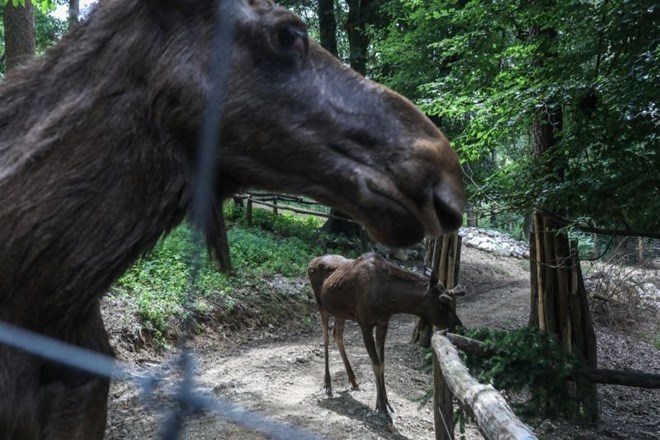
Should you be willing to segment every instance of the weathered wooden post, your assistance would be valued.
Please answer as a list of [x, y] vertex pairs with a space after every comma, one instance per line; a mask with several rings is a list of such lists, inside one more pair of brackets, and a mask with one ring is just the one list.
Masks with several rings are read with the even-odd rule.
[[453, 418], [453, 397], [445, 379], [435, 350], [433, 350], [433, 409], [435, 433], [436, 440], [453, 440], [454, 429]]
[[[530, 239], [530, 276], [531, 282], [530, 325], [538, 328], [544, 332], [555, 335], [566, 352], [575, 354], [581, 358], [588, 368], [597, 368], [596, 339], [585, 291], [576, 241], [569, 241], [567, 234], [561, 230], [562, 224], [540, 210], [534, 214], [534, 229]], [[573, 416], [585, 422], [594, 422], [598, 420], [598, 397], [596, 388], [593, 384], [577, 382], [571, 385], [576, 393], [577, 403]]]
[[[439, 282], [449, 289], [456, 287], [459, 275], [461, 238], [458, 234], [449, 234], [427, 242], [427, 251], [425, 257], [425, 264], [430, 266], [438, 275]], [[454, 425], [453, 420], [452, 394], [448, 387], [440, 369], [437, 356], [434, 350], [433, 359], [434, 384], [433, 389], [433, 409], [436, 440], [453, 440]], [[419, 319], [413, 334], [413, 341], [423, 346], [429, 346], [433, 329], [429, 322]]]
[[253, 208], [252, 197], [250, 194], [247, 199], [246, 217], [248, 225], [252, 227], [253, 222], [252, 217], [252, 210]]

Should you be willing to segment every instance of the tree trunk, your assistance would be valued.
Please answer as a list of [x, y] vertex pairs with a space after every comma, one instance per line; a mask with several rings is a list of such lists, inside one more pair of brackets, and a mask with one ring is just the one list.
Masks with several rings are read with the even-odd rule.
[[[428, 246], [433, 248], [427, 254], [427, 264], [437, 273], [439, 282], [447, 289], [452, 289], [458, 285], [460, 265], [461, 238], [456, 232], [455, 234], [443, 235], [436, 239], [428, 241]], [[432, 324], [424, 318], [420, 317], [412, 333], [411, 342], [415, 343], [423, 347], [429, 347], [434, 330]], [[453, 306], [455, 309], [455, 302]]]
[[[530, 323], [545, 332], [555, 335], [565, 351], [579, 355], [588, 367], [596, 369], [596, 342], [581, 271], [577, 242], [569, 243], [568, 235], [560, 229], [563, 225], [542, 210], [537, 210], [534, 215], [533, 231], [530, 246], [530, 278], [532, 285]], [[539, 103], [533, 128], [534, 136], [534, 153], [544, 165], [546, 175], [559, 180], [563, 179], [562, 164], [549, 159], [548, 151], [556, 147], [558, 143], [557, 133], [561, 133], [563, 126], [563, 110], [560, 102], [550, 96]], [[596, 422], [598, 418], [597, 388], [592, 384], [578, 381], [570, 385], [576, 394], [577, 402], [573, 416], [585, 422]], [[557, 33], [553, 28], [534, 27], [530, 31], [530, 37], [539, 41], [539, 51], [533, 67], [541, 68], [555, 57]]]
[[68, 21], [68, 28], [69, 30], [75, 25], [79, 22], [79, 14], [80, 10], [79, 5], [79, 0], [69, 0]]
[[337, 28], [334, 9], [334, 0], [318, 0], [318, 11], [320, 34], [320, 45], [335, 56], [338, 56], [337, 45], [337, 35], [336, 37]]
[[[336, 218], [329, 218], [321, 228], [323, 231], [332, 234], [342, 234], [348, 237], [358, 237], [362, 238], [363, 233], [361, 228], [358, 224]], [[348, 215], [340, 211], [332, 209], [330, 214], [337, 217], [348, 219], [351, 219]]]
[[477, 223], [475, 215], [474, 207], [472, 203], [468, 203], [466, 204], [467, 226], [470, 227], [476, 227]]
[[3, 7], [3, 20], [5, 32], [5, 66], [7, 71], [30, 60], [34, 57], [36, 44], [35, 37], [35, 24], [33, 8], [31, 0], [25, 0], [25, 6], [20, 5], [16, 6], [10, 1]]
[[[543, 331], [556, 335], [565, 350], [577, 354], [591, 369], [596, 367], [595, 338], [582, 277], [577, 247], [577, 243], [570, 244], [566, 233], [560, 232], [561, 225], [541, 211], [536, 211], [534, 219], [534, 243], [531, 247], [534, 253], [532, 259], [536, 266], [531, 276], [533, 296], [531, 306], [535, 308], [530, 317], [531, 323]], [[541, 157], [558, 142], [554, 134], [562, 129], [562, 109], [558, 103], [549, 103], [540, 111], [534, 127], [535, 137], [535, 153]], [[578, 401], [574, 416], [586, 422], [596, 422], [598, 415], [597, 390], [593, 384], [576, 383], [574, 387]], [[546, 161], [546, 169], [548, 173], [558, 174], [550, 161]]]
[[[347, 0], [349, 10], [345, 27], [347, 33], [349, 45], [349, 63], [352, 68], [363, 75], [366, 75], [366, 66], [369, 38], [365, 28], [371, 18], [371, 4], [374, 0]], [[324, 48], [337, 56], [336, 31], [336, 22], [334, 16], [334, 5], [332, 0], [319, 0], [319, 19], [321, 43]], [[362, 229], [355, 224], [331, 218], [322, 227], [323, 231], [333, 234], [343, 234], [349, 237], [363, 237]], [[338, 217], [349, 218], [346, 214], [332, 209], [331, 214]]]
[[369, 42], [369, 37], [366, 31], [366, 26], [369, 22], [370, 8], [370, 4], [372, 0], [347, 0], [348, 8], [348, 13], [345, 27], [349, 44], [349, 63], [352, 68], [363, 75], [366, 75], [367, 54]]

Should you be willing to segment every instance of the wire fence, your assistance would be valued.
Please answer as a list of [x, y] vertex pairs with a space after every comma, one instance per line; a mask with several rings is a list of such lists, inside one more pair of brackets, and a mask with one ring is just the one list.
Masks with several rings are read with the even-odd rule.
[[195, 378], [196, 357], [189, 345], [192, 334], [192, 314], [190, 308], [197, 291], [199, 272], [201, 265], [201, 253], [205, 250], [203, 228], [213, 209], [213, 183], [215, 179], [215, 165], [222, 157], [217, 157], [222, 117], [222, 103], [226, 97], [234, 28], [234, 18], [238, 12], [239, 0], [220, 0], [217, 7], [217, 22], [211, 71], [212, 88], [202, 124], [196, 166], [196, 176], [191, 215], [192, 229], [191, 238], [193, 245], [186, 261], [192, 269], [187, 303], [186, 318], [178, 355], [174, 357], [174, 365], [164, 364], [142, 374], [133, 373], [128, 365], [114, 358], [59, 341], [0, 321], [0, 344], [28, 353], [53, 362], [101, 377], [117, 381], [131, 381], [139, 387], [141, 398], [153, 408], [159, 406], [154, 394], [164, 383], [166, 378], [177, 376], [175, 390], [169, 398], [175, 404], [164, 422], [161, 438], [171, 440], [180, 438], [185, 420], [190, 417], [202, 413], [212, 414], [238, 426], [273, 439], [315, 439], [319, 437], [310, 431], [287, 423], [274, 420], [260, 413], [248, 410], [216, 395], [197, 389]]

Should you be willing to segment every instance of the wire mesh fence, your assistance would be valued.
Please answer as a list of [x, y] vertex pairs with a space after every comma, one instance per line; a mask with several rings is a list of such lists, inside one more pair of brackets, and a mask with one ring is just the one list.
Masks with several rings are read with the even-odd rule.
[[[161, 439], [180, 439], [186, 418], [203, 413], [211, 414], [248, 430], [273, 439], [314, 439], [319, 437], [309, 431], [284, 422], [276, 421], [260, 413], [248, 410], [216, 395], [199, 389], [195, 379], [196, 356], [189, 344], [192, 334], [192, 312], [188, 309], [178, 354], [170, 364], [166, 363], [143, 373], [131, 372], [130, 366], [112, 357], [88, 350], [39, 334], [0, 321], [0, 344], [85, 373], [117, 381], [131, 381], [139, 387], [141, 396], [151, 409], [162, 409], [155, 392], [169, 379], [176, 377], [174, 389], [168, 396], [169, 415], [165, 419], [161, 432]], [[202, 123], [196, 163], [196, 178], [190, 217], [193, 225], [191, 236], [192, 246], [186, 261], [191, 268], [190, 288], [187, 300], [188, 307], [192, 304], [196, 294], [201, 260], [201, 252], [205, 251], [203, 229], [214, 207], [213, 200], [214, 165], [222, 157], [217, 157], [219, 141], [221, 137], [222, 103], [228, 92], [227, 88], [234, 28], [234, 18], [238, 12], [239, 0], [220, 0], [217, 5], [217, 22], [210, 77], [211, 91]]]

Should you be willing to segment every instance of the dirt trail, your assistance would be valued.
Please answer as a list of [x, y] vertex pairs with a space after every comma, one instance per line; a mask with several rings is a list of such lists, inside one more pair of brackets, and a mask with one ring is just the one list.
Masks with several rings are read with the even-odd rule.
[[[423, 369], [421, 348], [408, 343], [415, 322], [412, 318], [402, 317], [392, 321], [386, 349], [386, 379], [389, 399], [395, 410], [393, 417], [398, 433], [387, 433], [383, 422], [373, 410], [375, 403], [375, 384], [370, 362], [357, 327], [352, 322], [346, 331], [347, 351], [360, 385], [360, 390], [352, 391], [337, 350], [332, 347], [330, 365], [333, 382], [334, 397], [328, 398], [323, 391], [324, 362], [320, 334], [312, 332], [285, 341], [275, 335], [240, 347], [218, 350], [210, 338], [199, 338], [196, 343], [200, 358], [198, 381], [201, 388], [222, 396], [246, 408], [307, 428], [324, 438], [363, 439], [433, 439], [433, 422], [430, 405], [419, 403], [430, 385], [428, 372]], [[150, 438], [155, 435], [162, 422], [139, 404], [136, 389], [123, 384], [113, 386], [109, 438], [124, 439]], [[183, 439], [262, 439], [260, 435], [243, 431], [217, 418], [211, 416], [198, 418], [190, 422]]]
[[[199, 356], [198, 381], [200, 388], [273, 418], [303, 427], [326, 439], [399, 439], [422, 440], [435, 438], [430, 402], [420, 402], [431, 387], [431, 374], [423, 368], [423, 350], [409, 342], [415, 321], [412, 317], [400, 316], [392, 320], [386, 346], [386, 382], [389, 399], [395, 410], [393, 417], [397, 432], [388, 432], [375, 412], [375, 385], [370, 363], [357, 326], [352, 323], [346, 328], [346, 348], [361, 388], [352, 392], [337, 350], [331, 342], [331, 369], [334, 397], [328, 398], [322, 390], [324, 364], [319, 325], [293, 335], [286, 329], [267, 328], [240, 335], [241, 343], [232, 342], [210, 331], [195, 340], [195, 348]], [[527, 261], [495, 256], [472, 249], [465, 249], [462, 264], [462, 284], [468, 292], [457, 307], [465, 325], [515, 328], [525, 324], [528, 316], [529, 288]], [[602, 387], [604, 421], [600, 428], [580, 430], [567, 423], [541, 422], [541, 438], [623, 438], [654, 439], [660, 424], [660, 393], [653, 391]], [[107, 439], [140, 439], [157, 438], [163, 424], [162, 414], [144, 405], [134, 386], [117, 382], [112, 387]], [[216, 417], [198, 415], [187, 423], [182, 439], [263, 439], [261, 435], [246, 431]], [[644, 363], [647, 370], [660, 368], [660, 354], [650, 345], [611, 343], [625, 337], [610, 333], [603, 335], [609, 346], [599, 348], [607, 353], [611, 345], [620, 352], [600, 357], [607, 360], [637, 359]], [[136, 370], [167, 361], [167, 356], [141, 360], [133, 354]], [[473, 425], [469, 425], [465, 436], [467, 440], [482, 438]], [[638, 426], [634, 435], [623, 429], [622, 419]], [[167, 403], [167, 393], [155, 397], [159, 404]], [[315, 314], [312, 322], [319, 323]]]

